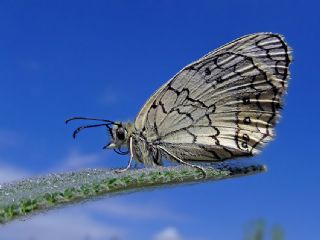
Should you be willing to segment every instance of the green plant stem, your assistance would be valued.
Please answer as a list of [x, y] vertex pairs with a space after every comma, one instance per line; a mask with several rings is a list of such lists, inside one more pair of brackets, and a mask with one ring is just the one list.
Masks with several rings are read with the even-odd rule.
[[203, 173], [197, 169], [184, 166], [166, 167], [150, 168], [134, 170], [129, 170], [123, 173], [117, 174], [110, 170], [96, 169], [89, 169], [76, 172], [56, 174], [52, 174], [41, 177], [36, 177], [14, 182], [8, 184], [0, 185], [0, 223], [6, 223], [18, 218], [29, 216], [38, 212], [44, 211], [69, 204], [73, 204], [82, 201], [91, 199], [100, 196], [108, 196], [121, 193], [142, 191], [143, 190], [182, 184], [203, 182], [249, 175], [267, 171], [265, 165], [249, 165], [251, 166], [231, 167], [227, 167], [215, 169], [210, 167], [206, 167], [207, 177], [203, 179]]

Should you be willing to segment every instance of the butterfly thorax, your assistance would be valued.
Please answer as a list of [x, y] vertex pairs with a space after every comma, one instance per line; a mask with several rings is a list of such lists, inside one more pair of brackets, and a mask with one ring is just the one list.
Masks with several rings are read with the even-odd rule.
[[[161, 165], [161, 159], [159, 150], [152, 143], [148, 142], [142, 133], [133, 126], [135, 125], [131, 122], [117, 122], [112, 128], [109, 132], [110, 132], [111, 140], [107, 147], [107, 148], [112, 149], [127, 148], [132, 155], [134, 160], [148, 166]], [[129, 144], [131, 140], [132, 144]]]
[[133, 132], [132, 137], [132, 148], [131, 150], [133, 155], [133, 159], [139, 162], [144, 164], [145, 166], [149, 166], [162, 165], [162, 158], [161, 153], [157, 146], [151, 142], [147, 141], [146, 139], [141, 133], [137, 132]]

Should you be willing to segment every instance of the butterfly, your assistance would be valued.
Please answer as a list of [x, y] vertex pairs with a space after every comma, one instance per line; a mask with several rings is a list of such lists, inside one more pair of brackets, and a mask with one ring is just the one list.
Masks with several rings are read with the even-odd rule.
[[[79, 117], [70, 118], [66, 122], [77, 120], [88, 120], [101, 122], [96, 124], [82, 126], [76, 129], [73, 134], [74, 139], [82, 129], [103, 126], [107, 128], [112, 141], [103, 148], [113, 149], [120, 154], [130, 154], [128, 165], [117, 172], [127, 171], [130, 167], [133, 159], [147, 166], [163, 165], [164, 158], [173, 161], [199, 169], [205, 173], [205, 169], [196, 162], [220, 162], [232, 158], [253, 156], [259, 153], [262, 147], [274, 137], [274, 128], [279, 116], [279, 112], [282, 107], [283, 96], [286, 92], [289, 78], [289, 65], [292, 59], [291, 50], [281, 35], [273, 33], [257, 33], [244, 36], [224, 45], [186, 66], [154, 93], [144, 105], [136, 117], [134, 122], [118, 122], [102, 119]], [[123, 146], [128, 151], [122, 151]]]

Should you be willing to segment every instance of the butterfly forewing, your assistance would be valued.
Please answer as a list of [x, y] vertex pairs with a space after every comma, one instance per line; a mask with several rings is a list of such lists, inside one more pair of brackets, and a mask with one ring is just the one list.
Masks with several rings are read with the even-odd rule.
[[288, 67], [291, 59], [290, 50], [280, 35], [268, 33], [259, 33], [245, 36], [221, 47], [187, 66], [159, 89], [148, 101], [137, 116], [135, 123], [137, 130], [141, 131], [147, 141], [160, 145], [181, 159], [187, 161], [218, 161], [235, 157], [252, 155], [258, 153], [260, 148], [273, 137], [273, 129], [279, 114], [283, 95], [286, 91], [287, 81], [289, 76]]

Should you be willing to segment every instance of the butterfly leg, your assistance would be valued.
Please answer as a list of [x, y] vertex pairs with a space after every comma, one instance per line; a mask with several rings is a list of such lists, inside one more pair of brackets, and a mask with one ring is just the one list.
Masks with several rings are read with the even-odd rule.
[[126, 171], [130, 168], [132, 161], [133, 157], [132, 144], [132, 136], [129, 141], [130, 155], [129, 162], [128, 160], [128, 165], [124, 168], [115, 170], [116, 173], [121, 173]]
[[184, 161], [173, 154], [164, 148], [159, 146], [159, 148], [165, 152], [170, 156], [176, 160], [176, 161], [180, 163], [188, 166], [191, 167], [198, 169], [203, 173], [205, 179], [207, 176], [207, 174], [205, 168], [200, 166], [189, 163]]

